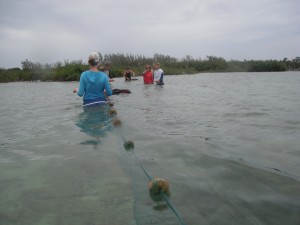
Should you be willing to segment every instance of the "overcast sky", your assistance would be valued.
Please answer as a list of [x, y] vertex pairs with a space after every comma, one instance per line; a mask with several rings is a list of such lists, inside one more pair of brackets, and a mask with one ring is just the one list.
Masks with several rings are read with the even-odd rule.
[[88, 53], [95, 51], [103, 53], [111, 53], [138, 54], [152, 57], [156, 53], [173, 56], [179, 59], [189, 55], [197, 59], [212, 55], [227, 59], [247, 60], [254, 59], [281, 59], [285, 57], [292, 59], [300, 55], [300, 0], [177, 0], [59, 0], [0, 0], [0, 67], [8, 68], [21, 67], [21, 61], [28, 59], [33, 62], [50, 63], [67, 60], [87, 60]]

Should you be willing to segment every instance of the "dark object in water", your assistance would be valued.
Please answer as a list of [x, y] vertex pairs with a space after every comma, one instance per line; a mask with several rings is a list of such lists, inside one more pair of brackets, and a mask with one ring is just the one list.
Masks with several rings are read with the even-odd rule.
[[126, 89], [114, 89], [112, 90], [113, 94], [112, 92], [113, 95], [117, 95], [121, 93], [125, 93], [129, 94], [132, 92], [130, 90]]
[[130, 150], [134, 149], [134, 142], [130, 140], [124, 142], [124, 147], [126, 150]]
[[97, 145], [101, 143], [101, 141], [99, 140], [90, 140], [82, 142], [79, 144], [84, 145]]
[[117, 111], [113, 108], [112, 107], [109, 111], [109, 114], [110, 116], [117, 115]]
[[121, 120], [117, 119], [114, 119], [112, 122], [113, 126], [116, 127], [120, 127], [122, 124]]

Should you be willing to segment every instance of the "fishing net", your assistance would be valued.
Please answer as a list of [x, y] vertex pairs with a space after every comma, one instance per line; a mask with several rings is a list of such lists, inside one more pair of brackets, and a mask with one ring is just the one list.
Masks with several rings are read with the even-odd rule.
[[[117, 129], [117, 136], [121, 137], [123, 144], [120, 140], [121, 158], [120, 156], [121, 165], [132, 180], [132, 190], [134, 202], [134, 218], [137, 225], [149, 225], [153, 224], [160, 225], [174, 225], [183, 224], [178, 218], [178, 214], [171, 210], [174, 207], [170, 206], [170, 202], [166, 201], [162, 194], [154, 196], [149, 194], [148, 187], [148, 183], [152, 178], [146, 170], [141, 161], [135, 153], [134, 150], [128, 150], [135, 144], [128, 142], [124, 145], [126, 141], [120, 130]], [[117, 114], [115, 111], [114, 115], [110, 115], [111, 109], [105, 107], [98, 109], [90, 109], [81, 114], [76, 124], [81, 130], [91, 136], [96, 137], [99, 142], [101, 137], [105, 136], [108, 130], [112, 129], [112, 125], [115, 127], [120, 127], [113, 123], [119, 119], [110, 117]]]
[[121, 159], [121, 164], [124, 169], [128, 174], [132, 180], [132, 189], [134, 201], [134, 218], [137, 225], [149, 225], [153, 224], [160, 225], [176, 225], [180, 224], [175, 214], [170, 209], [165, 201], [159, 196], [150, 196], [147, 185], [148, 185], [149, 179], [147, 175], [141, 166], [141, 161], [140, 163], [139, 158], [135, 157], [135, 152], [122, 150]]

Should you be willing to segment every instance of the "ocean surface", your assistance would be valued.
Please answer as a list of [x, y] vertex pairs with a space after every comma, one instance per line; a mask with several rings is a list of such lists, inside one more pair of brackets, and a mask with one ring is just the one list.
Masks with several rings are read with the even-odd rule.
[[[114, 88], [131, 90], [131, 94], [114, 95], [110, 98], [117, 112], [117, 118], [123, 122], [119, 129], [112, 125], [112, 119], [106, 107], [90, 112], [85, 112], [82, 107], [82, 99], [71, 92], [73, 88], [78, 86], [79, 82], [29, 82], [0, 84], [0, 225], [140, 225], [144, 224], [231, 225], [300, 225], [300, 72], [286, 72], [282, 73], [219, 73], [171, 76], [165, 76], [165, 86], [143, 85], [142, 76], [135, 81], [125, 82], [119, 77], [112, 84]], [[146, 173], [170, 181], [170, 200], [175, 212], [161, 199], [156, 199], [149, 195], [147, 186], [149, 181]], [[125, 140], [133, 140], [135, 147], [133, 151], [126, 151], [123, 146]]]

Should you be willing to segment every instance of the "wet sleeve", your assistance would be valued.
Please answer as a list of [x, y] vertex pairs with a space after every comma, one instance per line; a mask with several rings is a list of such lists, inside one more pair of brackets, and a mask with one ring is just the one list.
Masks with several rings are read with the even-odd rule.
[[84, 95], [85, 91], [85, 85], [83, 79], [83, 74], [81, 74], [80, 79], [80, 84], [79, 89], [77, 93], [78, 96], [82, 97]]
[[106, 94], [109, 96], [113, 95], [112, 94], [112, 90], [111, 90], [109, 82], [107, 76], [105, 76], [105, 84], [104, 82], [105, 86]]

